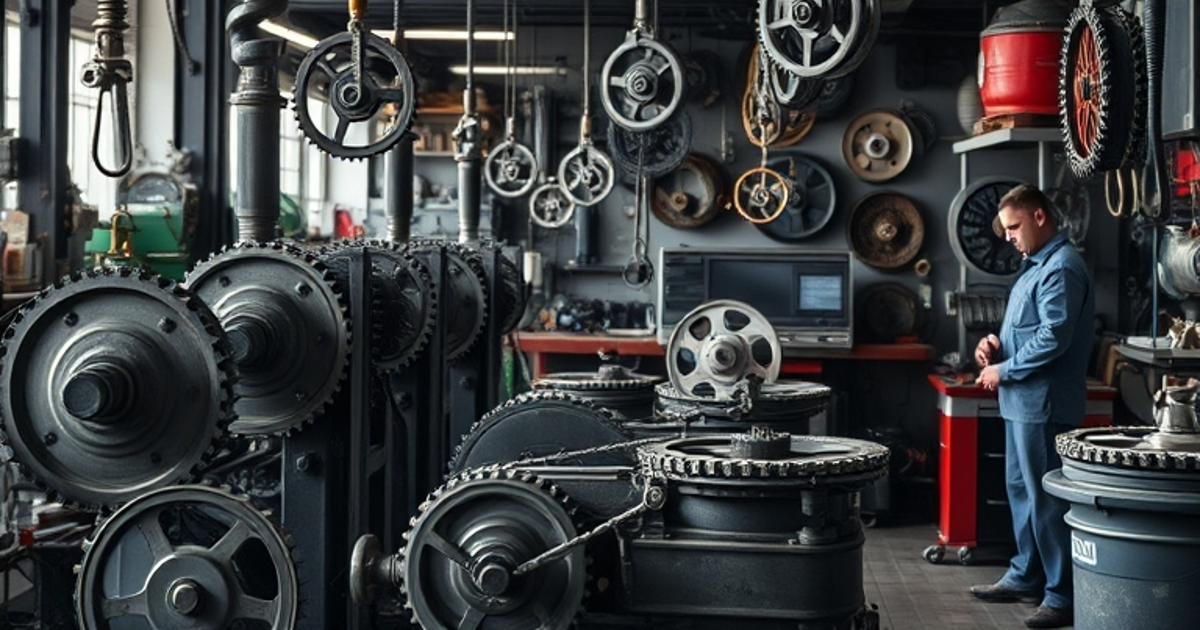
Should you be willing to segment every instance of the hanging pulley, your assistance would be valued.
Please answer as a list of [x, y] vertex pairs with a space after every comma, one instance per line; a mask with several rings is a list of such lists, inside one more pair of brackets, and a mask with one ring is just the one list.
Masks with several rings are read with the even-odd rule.
[[877, 192], [867, 196], [857, 203], [850, 217], [847, 232], [850, 246], [860, 261], [880, 269], [894, 269], [914, 261], [922, 246], [926, 230], [918, 208], [911, 198], [897, 192]]
[[652, 27], [648, 22], [647, 0], [637, 0], [634, 27], [627, 34], [625, 41], [612, 52], [604, 64], [601, 75], [601, 99], [606, 112], [616, 124], [630, 131], [646, 131], [661, 125], [677, 110], [686, 88], [682, 63], [671, 46], [656, 39]]
[[534, 190], [529, 199], [530, 218], [538, 225], [550, 229], [556, 229], [564, 226], [569, 223], [574, 214], [575, 204], [566, 194], [553, 177]]

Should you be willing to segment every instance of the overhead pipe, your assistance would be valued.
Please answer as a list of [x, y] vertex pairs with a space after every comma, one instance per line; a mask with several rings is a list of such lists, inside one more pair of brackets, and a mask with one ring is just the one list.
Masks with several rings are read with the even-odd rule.
[[279, 142], [280, 112], [286, 101], [280, 96], [277, 64], [285, 45], [282, 39], [260, 37], [258, 27], [262, 21], [282, 14], [287, 10], [288, 0], [247, 0], [231, 9], [226, 21], [226, 30], [229, 35], [233, 60], [240, 68], [238, 83], [229, 101], [237, 110], [238, 131], [237, 144], [237, 196], [235, 212], [238, 222], [238, 241], [267, 241], [275, 239], [280, 205], [280, 177]]
[[481, 168], [480, 125], [473, 82], [474, 62], [475, 0], [467, 0], [466, 43], [467, 68], [463, 98], [463, 115], [453, 135], [457, 143], [455, 159], [458, 165], [459, 195], [459, 243], [474, 244], [480, 240]]

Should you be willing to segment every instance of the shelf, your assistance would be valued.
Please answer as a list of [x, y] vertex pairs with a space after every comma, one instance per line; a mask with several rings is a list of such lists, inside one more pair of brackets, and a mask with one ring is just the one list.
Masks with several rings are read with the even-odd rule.
[[997, 130], [954, 143], [952, 147], [955, 154], [960, 154], [980, 149], [1007, 144], [1020, 143], [1062, 142], [1062, 131], [1056, 127], [1038, 127], [1036, 128], [1014, 128]]

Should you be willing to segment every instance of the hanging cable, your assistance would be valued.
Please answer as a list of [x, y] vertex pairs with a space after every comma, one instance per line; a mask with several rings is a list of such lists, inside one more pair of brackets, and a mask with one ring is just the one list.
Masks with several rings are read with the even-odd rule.
[[[99, 89], [97, 112], [93, 129], [91, 150], [93, 162], [101, 173], [110, 178], [121, 177], [129, 171], [132, 163], [132, 146], [127, 85], [132, 79], [132, 64], [124, 58], [125, 52], [123, 32], [129, 28], [126, 18], [127, 1], [102, 1], [98, 4], [97, 18], [94, 22], [96, 47], [92, 60], [84, 65], [81, 72], [81, 82], [85, 87]], [[106, 94], [110, 102], [113, 134], [115, 167], [106, 166], [100, 155], [100, 139], [105, 109], [104, 104]]]

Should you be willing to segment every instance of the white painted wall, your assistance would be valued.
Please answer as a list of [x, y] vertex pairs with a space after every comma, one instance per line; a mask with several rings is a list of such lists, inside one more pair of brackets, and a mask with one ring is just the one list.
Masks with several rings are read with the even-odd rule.
[[135, 3], [131, 17], [135, 56], [134, 63], [134, 75], [133, 140], [145, 148], [149, 162], [164, 162], [167, 155], [168, 143], [174, 136], [173, 126], [175, 105], [174, 89], [177, 54], [165, 2], [145, 1]]

